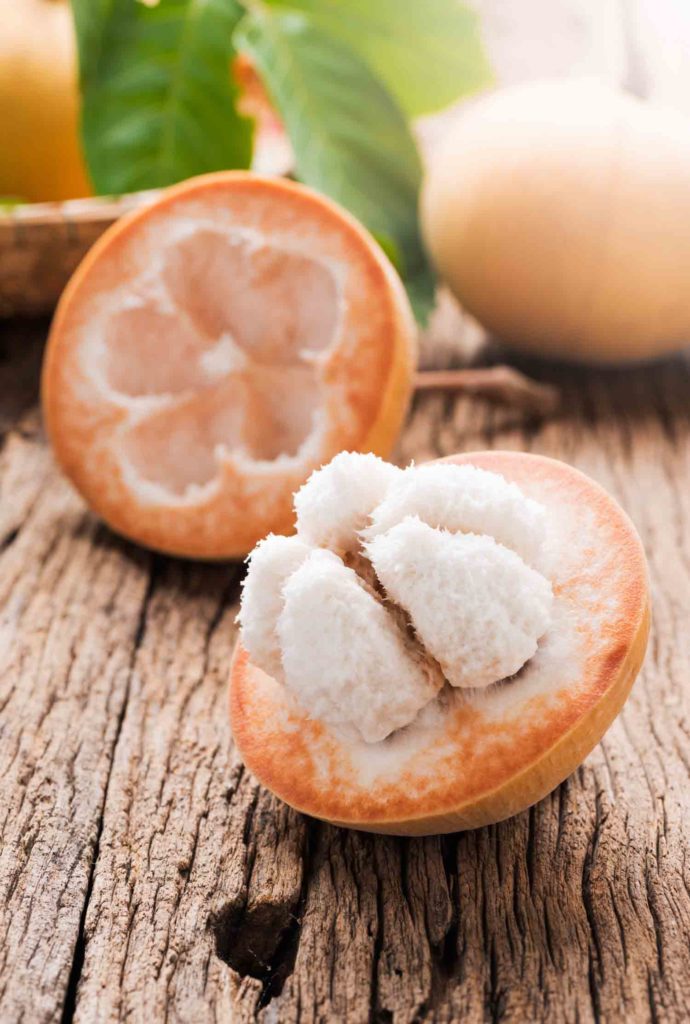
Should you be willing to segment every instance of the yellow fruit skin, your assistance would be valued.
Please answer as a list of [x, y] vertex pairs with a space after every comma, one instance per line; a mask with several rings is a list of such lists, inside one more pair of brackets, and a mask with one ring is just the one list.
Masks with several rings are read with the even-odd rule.
[[29, 201], [59, 200], [89, 195], [91, 190], [81, 152], [78, 129], [79, 107], [76, 49], [71, 11], [67, 0], [0, 0], [0, 122], [2, 133], [0, 145], [0, 195], [17, 196]]
[[586, 362], [616, 363], [652, 358], [690, 343], [690, 291], [686, 282], [690, 255], [690, 121], [678, 113], [656, 109], [591, 81], [534, 83], [503, 90], [473, 105], [432, 159], [422, 197], [422, 218], [425, 237], [434, 261], [460, 302], [490, 331], [518, 349], [544, 356]]

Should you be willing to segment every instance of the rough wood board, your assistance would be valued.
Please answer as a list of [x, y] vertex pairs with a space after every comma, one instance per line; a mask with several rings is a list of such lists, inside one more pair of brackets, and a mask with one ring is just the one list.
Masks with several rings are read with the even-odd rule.
[[498, 826], [442, 839], [402, 840], [364, 836], [305, 820], [259, 789], [234, 758], [226, 713], [226, 677], [234, 630], [238, 575], [232, 567], [191, 565], [144, 555], [95, 524], [53, 469], [34, 415], [24, 413], [6, 434], [0, 469], [2, 652], [0, 735], [0, 1021], [173, 1021], [682, 1021], [690, 1016], [690, 985], [685, 968], [690, 940], [690, 785], [690, 633], [690, 366], [681, 358], [661, 366], [617, 373], [533, 371], [563, 389], [560, 417], [540, 424], [465, 398], [426, 395], [416, 403], [400, 447], [401, 460], [489, 446], [523, 448], [565, 458], [594, 475], [620, 498], [642, 532], [652, 571], [655, 626], [647, 665], [622, 716], [576, 774], [534, 809]]
[[98, 837], [105, 791], [125, 703], [147, 584], [148, 556], [126, 550], [91, 521], [53, 469], [44, 446], [28, 422], [7, 438], [0, 465], [0, 822], [0, 1020], [54, 1020], [63, 1004]]

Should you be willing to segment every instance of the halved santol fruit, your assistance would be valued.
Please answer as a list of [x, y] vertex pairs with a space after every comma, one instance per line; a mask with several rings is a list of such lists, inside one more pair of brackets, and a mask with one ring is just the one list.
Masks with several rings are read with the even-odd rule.
[[230, 699], [233, 734], [245, 762], [263, 784], [292, 806], [315, 817], [353, 828], [397, 834], [427, 834], [474, 827], [503, 819], [538, 801], [571, 773], [595, 745], [621, 709], [644, 658], [650, 619], [646, 562], [639, 538], [625, 513], [601, 487], [566, 463], [514, 451], [463, 454], [403, 472], [373, 458], [344, 453], [311, 478], [296, 496], [298, 534], [288, 538], [267, 537], [251, 556], [240, 612], [241, 634], [232, 665]]
[[409, 401], [416, 358], [416, 330], [404, 289], [384, 253], [360, 225], [336, 204], [295, 183], [236, 171], [197, 178], [167, 191], [157, 202], [122, 219], [98, 241], [76, 272], [59, 305], [51, 331], [43, 369], [43, 405], [48, 432], [58, 461], [90, 506], [116, 531], [155, 549], [193, 558], [242, 557], [268, 532], [290, 532], [295, 524], [291, 496], [313, 470], [344, 448], [388, 455], [398, 434]]

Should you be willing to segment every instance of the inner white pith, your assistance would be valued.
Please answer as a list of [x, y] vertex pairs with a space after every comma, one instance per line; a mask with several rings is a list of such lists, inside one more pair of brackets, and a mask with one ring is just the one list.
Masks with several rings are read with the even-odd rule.
[[118, 433], [117, 452], [131, 487], [153, 500], [184, 501], [217, 484], [224, 459], [235, 458], [266, 466], [309, 458], [323, 428], [324, 364], [340, 342], [342, 311], [342, 275], [338, 265], [242, 229], [232, 232], [180, 223], [167, 239], [158, 240], [156, 261], [127, 283], [126, 291], [109, 295], [108, 307], [90, 320], [99, 322], [98, 334], [87, 335], [83, 359], [87, 372], [110, 402], [128, 411]]
[[268, 536], [251, 554], [239, 618], [243, 642], [254, 664], [282, 682], [308, 715], [334, 726], [351, 728], [364, 740], [375, 743], [410, 723], [447, 686], [478, 691], [514, 675], [532, 658], [550, 623], [553, 595], [543, 558], [547, 527], [545, 509], [502, 477], [473, 467], [436, 464], [399, 470], [370, 455], [342, 454], [312, 476], [295, 497], [298, 533], [291, 538]]

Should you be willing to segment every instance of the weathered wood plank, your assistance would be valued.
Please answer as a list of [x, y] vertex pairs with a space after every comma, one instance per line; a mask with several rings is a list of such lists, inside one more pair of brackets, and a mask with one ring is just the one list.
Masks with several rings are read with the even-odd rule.
[[[55, 1020], [60, 1014], [77, 945], [77, 1020], [164, 1019], [356, 1020], [483, 1019], [682, 1019], [690, 1010], [685, 961], [690, 933], [690, 883], [685, 855], [688, 839], [688, 698], [690, 583], [689, 365], [680, 358], [660, 367], [617, 373], [571, 371], [548, 374], [563, 392], [562, 414], [544, 423], [526, 422], [514, 411], [432, 393], [417, 400], [400, 448], [402, 460], [485, 446], [522, 447], [567, 458], [599, 479], [619, 496], [638, 524], [649, 553], [657, 620], [647, 667], [623, 715], [579, 772], [533, 811], [491, 829], [441, 840], [376, 839], [305, 821], [258, 789], [233, 758], [225, 705], [237, 579], [234, 570], [154, 560], [117, 541], [95, 524], [59, 479], [31, 420], [9, 435], [2, 456], [0, 599], [3, 607], [1, 753], [4, 821], [0, 873], [3, 895], [0, 1006], [8, 1019]], [[98, 841], [98, 853], [83, 935], [78, 933]]]
[[558, 1020], [683, 1019], [690, 1011], [690, 987], [683, 969], [690, 937], [690, 899], [684, 850], [690, 837], [687, 739], [688, 695], [682, 691], [690, 664], [690, 640], [682, 630], [690, 610], [688, 364], [680, 359], [659, 368], [615, 373], [551, 373], [565, 395], [561, 417], [541, 424], [516, 420], [516, 412], [430, 394], [417, 402], [401, 445], [401, 459], [490, 445], [525, 448], [567, 458], [594, 475], [619, 496], [637, 520], [650, 555], [657, 619], [649, 662], [624, 714], [579, 772], [539, 806], [499, 826], [445, 839], [401, 840], [363, 836], [304, 820], [258, 789], [234, 762], [226, 716], [226, 678], [233, 631], [233, 577], [230, 570], [160, 562], [136, 657], [129, 698], [110, 780], [99, 854], [86, 922], [84, 966], [76, 1004], [77, 1021], [136, 1019], [253, 1020]]
[[[61, 1018], [98, 838], [106, 785], [130, 678], [141, 613], [146, 597], [148, 555], [127, 548], [96, 525], [54, 470], [44, 442], [35, 431], [35, 417], [10, 434], [0, 457], [0, 801], [0, 1020], [54, 1021]], [[14, 400], [22, 393], [15, 387], [4, 392]], [[20, 367], [32, 356], [19, 356]]]
[[[231, 770], [225, 687], [233, 613], [227, 598], [236, 591], [236, 570], [226, 567], [204, 569], [172, 564], [159, 565], [134, 668], [128, 704], [111, 778], [93, 890], [86, 918], [86, 953], [75, 1019], [104, 1021], [132, 1015], [187, 1020], [220, 1019], [229, 1013], [231, 976], [224, 962], [216, 954], [211, 919], [218, 914], [228, 934], [249, 897], [247, 889], [248, 860], [255, 859], [243, 837], [260, 809], [257, 791], [240, 769]], [[280, 905], [290, 887], [289, 860], [275, 866], [276, 899]], [[302, 865], [293, 859], [295, 880]]]

